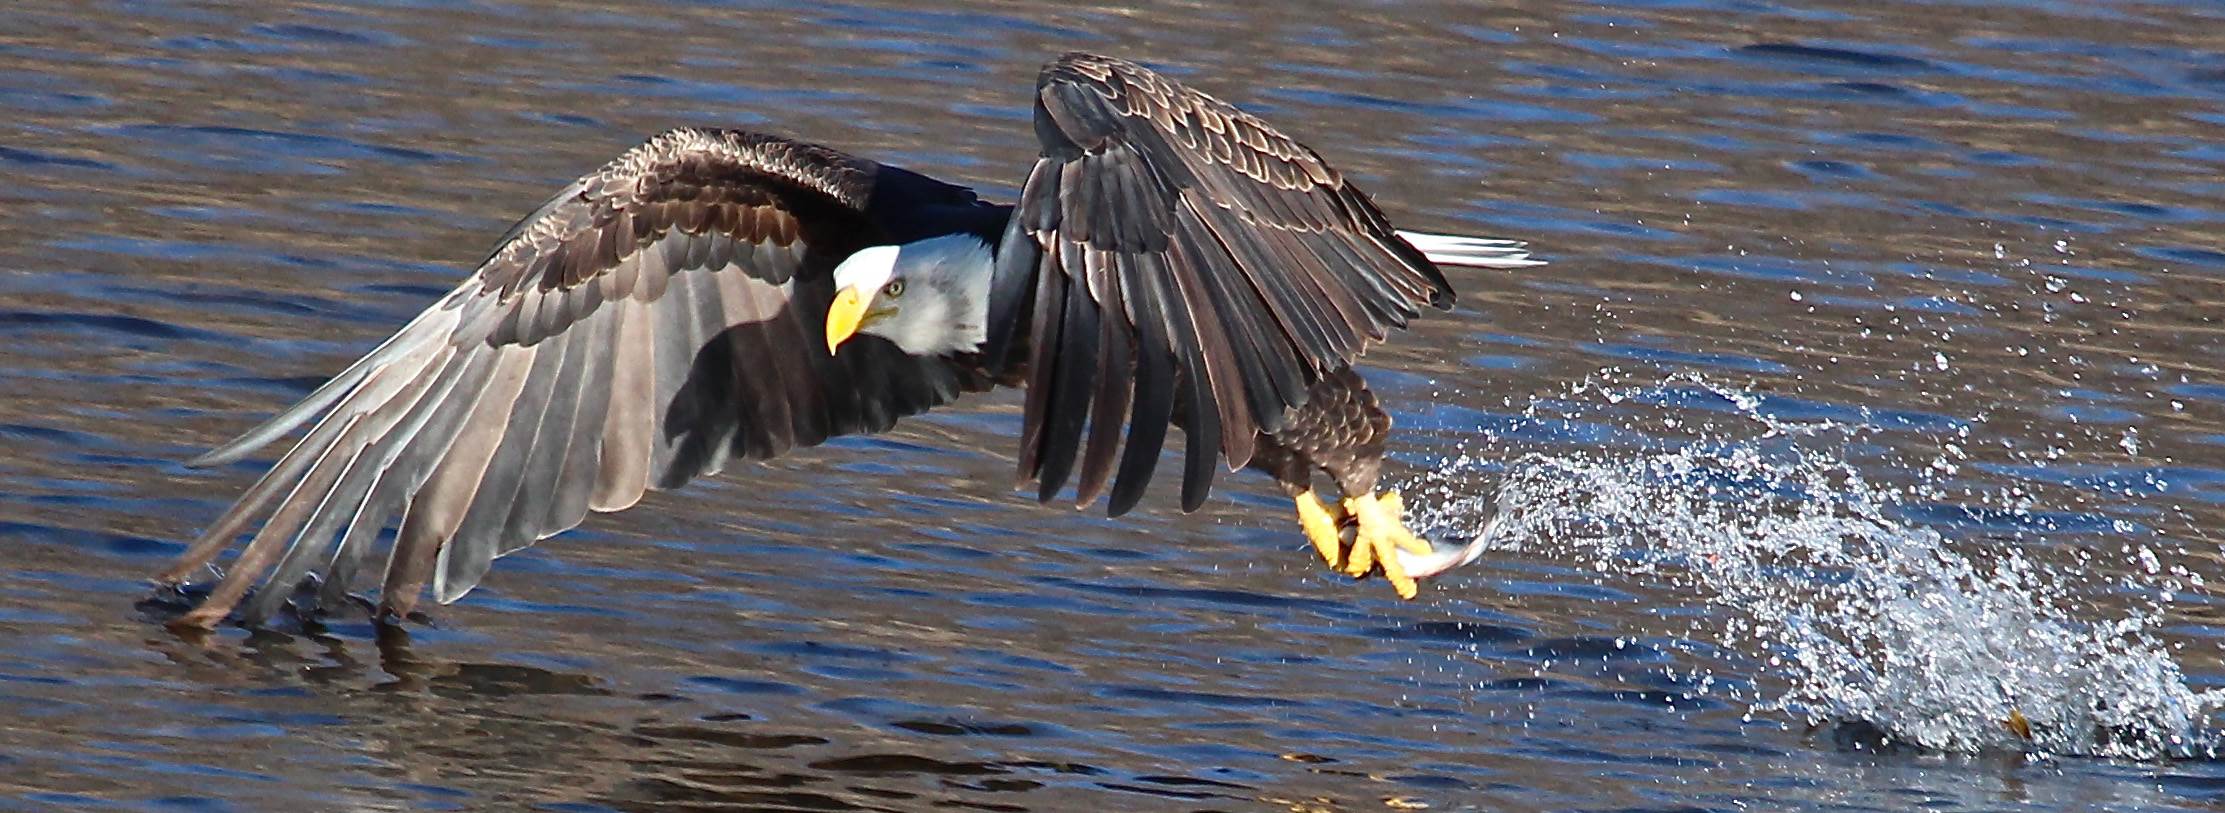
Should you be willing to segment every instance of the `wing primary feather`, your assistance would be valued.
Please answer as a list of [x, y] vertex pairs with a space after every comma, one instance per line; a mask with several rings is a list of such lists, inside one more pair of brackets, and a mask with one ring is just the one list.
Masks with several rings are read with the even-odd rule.
[[[1038, 500], [1049, 502], [1063, 486], [1070, 475], [1090, 407], [1090, 401], [1098, 372], [1100, 329], [1098, 307], [1085, 286], [1076, 284], [1065, 295], [1065, 314], [1061, 322], [1056, 366], [1051, 382], [1051, 397], [1045, 408], [1047, 425], [1042, 434]], [[1085, 276], [1092, 259], [1086, 250], [1080, 252]]]
[[558, 339], [564, 342], [564, 360], [550, 391], [550, 399], [541, 421], [531, 436], [532, 447], [523, 466], [524, 474], [509, 516], [502, 526], [507, 530], [495, 554], [497, 558], [538, 540], [543, 533], [552, 532], [552, 518], [572, 445], [576, 438], [580, 406], [592, 394], [582, 384], [589, 373], [595, 354], [594, 342], [602, 337], [595, 328], [607, 315], [597, 311], [573, 322]]
[[[716, 473], [737, 453], [752, 459], [754, 450], [770, 448], [769, 431], [785, 429], [760, 416], [761, 398], [752, 384], [779, 370], [768, 371], [769, 361], [752, 358], [753, 347], [765, 344], [761, 341], [753, 344], [748, 337], [762, 335], [765, 324], [756, 316], [768, 304], [757, 300], [765, 290], [777, 290], [731, 268], [713, 275], [707, 282], [717, 287], [721, 313], [717, 320], [721, 327], [698, 352], [688, 386], [703, 393], [692, 401], [714, 411], [696, 420], [690, 430], [701, 447], [702, 458], [693, 464], [699, 474]], [[809, 343], [794, 345], [809, 349]]]
[[[758, 375], [761, 365], [743, 365], [743, 351], [748, 344], [744, 337], [762, 334], [766, 319], [778, 320], [790, 315], [784, 286], [755, 280], [744, 274], [716, 274], [711, 282], [719, 288], [720, 327], [696, 358], [696, 375], [711, 395], [699, 401], [713, 412], [696, 430], [703, 438], [708, 456], [696, 463], [702, 475], [722, 470], [735, 452], [751, 445], [742, 436], [759, 425], [772, 425], [771, 419], [763, 419], [756, 403], [743, 403], [746, 382]], [[800, 340], [789, 360], [810, 381], [819, 381], [817, 366], [809, 360], [819, 353], [819, 345]], [[793, 418], [780, 430], [792, 430]]]
[[[1147, 249], [1146, 234], [1148, 230], [1145, 224], [1154, 208], [1141, 193], [1142, 180], [1131, 170], [1106, 172], [1100, 182], [1100, 188], [1106, 199], [1106, 206], [1112, 213], [1110, 242], [1119, 251], [1137, 251]], [[1124, 152], [1116, 155], [1130, 155]]]
[[1210, 383], [1198, 380], [1207, 363], [1198, 357], [1204, 352], [1197, 347], [1177, 348], [1187, 358], [1178, 370], [1183, 374], [1177, 379], [1177, 390], [1187, 396], [1184, 412], [1189, 416], [1185, 423], [1185, 470], [1182, 485], [1181, 504], [1183, 512], [1192, 512], [1202, 506], [1218, 468], [1217, 458], [1222, 446], [1222, 434], [1226, 429], [1212, 397]]
[[[397, 462], [410, 451], [420, 433], [469, 380], [465, 395], [452, 402], [465, 402], [482, 387], [486, 368], [492, 363], [493, 352], [482, 351], [452, 354], [443, 364], [434, 382], [420, 399], [400, 410], [393, 422], [360, 456], [371, 462], [371, 480], [362, 503], [355, 508], [329, 564], [319, 599], [320, 606], [339, 606], [356, 574], [364, 569], [376, 547], [376, 535], [407, 501], [411, 475]], [[446, 446], [446, 436], [428, 446]]]
[[612, 315], [619, 320], [613, 358], [609, 405], [606, 410], [596, 485], [589, 498], [591, 511], [619, 511], [636, 503], [647, 488], [650, 449], [657, 418], [653, 389], [655, 354], [653, 312], [650, 306], [637, 300], [625, 300]]
[[[1319, 311], [1326, 296], [1319, 288], [1317, 277], [1327, 272], [1318, 259], [1285, 229], [1268, 226], [1249, 228], [1247, 233], [1237, 231], [1246, 227], [1229, 219], [1200, 212], [1198, 220], [1215, 245], [1232, 259], [1251, 289], [1266, 305], [1293, 345], [1304, 354], [1308, 368], [1318, 373], [1340, 365], [1348, 344], [1331, 332]], [[1271, 284], [1269, 280], [1288, 280], [1283, 284]], [[1270, 257], [1268, 245], [1279, 257]]]
[[1306, 235], [1276, 230], [1271, 236], [1282, 254], [1296, 258], [1297, 274], [1292, 275], [1304, 286], [1298, 298], [1311, 309], [1316, 326], [1330, 349], [1322, 361], [1350, 359], [1364, 350], [1368, 339], [1367, 326], [1368, 312], [1356, 299], [1350, 287], [1343, 282], [1341, 272], [1332, 269], [1330, 258], [1315, 249]]
[[[1176, 243], [1166, 267], [1170, 270], [1171, 289], [1166, 294], [1170, 302], [1179, 300], [1183, 307], [1169, 309], [1170, 316], [1176, 317], [1175, 348], [1188, 360], [1182, 365], [1197, 403], [1217, 411], [1217, 420], [1209, 427], [1232, 469], [1247, 464], [1254, 449], [1253, 417], [1250, 413], [1251, 387], [1244, 382], [1247, 375], [1258, 375], [1244, 352], [1234, 343], [1208, 284], [1199, 279], [1198, 257], [1185, 256], [1188, 243]], [[1188, 493], [1195, 478], [1186, 475], [1184, 492]], [[1186, 464], [1193, 473], [1200, 463], [1189, 459]]]
[[309, 521], [280, 559], [263, 587], [240, 608], [242, 623], [253, 626], [272, 616], [317, 565], [328, 562], [346, 522], [361, 505], [377, 473], [360, 453], [361, 443], [357, 442], [349, 453], [352, 457], [338, 479], [319, 502]]
[[[1015, 211], [1008, 221], [998, 246], [992, 278], [986, 337], [982, 350], [985, 367], [992, 376], [1000, 375], [1009, 369], [1022, 325], [1033, 323], [1033, 295], [1037, 289], [1036, 278], [1044, 262], [1043, 250], [1033, 230], [1055, 228], [1058, 171], [1055, 164], [1046, 159], [1040, 160], [1028, 176], [1021, 201], [1022, 210]], [[1048, 219], [1052, 225], [1037, 226], [1037, 218]], [[1026, 209], [1043, 209], [1032, 218]]]
[[[1053, 268], [1039, 273], [1035, 299], [1029, 386], [1024, 400], [1022, 433], [1018, 463], [1019, 477], [1023, 483], [1036, 477], [1041, 468], [1044, 435], [1057, 367], [1060, 336], [1065, 309], [1065, 298], [1069, 296], [1066, 272]], [[1044, 258], [1045, 265], [1063, 262], [1062, 258], [1047, 252]]]
[[187, 461], [186, 466], [193, 468], [203, 468], [236, 462], [294, 429], [347, 396], [370, 370], [369, 358], [330, 380], [300, 402], [252, 428], [238, 437]]
[[1310, 244], [1318, 250], [1326, 250], [1335, 256], [1322, 256], [1334, 268], [1341, 269], [1344, 280], [1370, 314], [1369, 339], [1376, 341], [1383, 340], [1390, 328], [1404, 325], [1414, 311], [1407, 299], [1380, 271], [1381, 259], [1365, 256], [1349, 234], [1334, 237], [1324, 236], [1311, 240]]
[[[1154, 262], [1158, 255], [1136, 255], [1136, 271], [1129, 276], [1132, 289], [1144, 297], [1138, 309], [1139, 322], [1148, 310], [1157, 312], [1162, 341], [1146, 341], [1139, 350], [1139, 366], [1148, 361], [1151, 350], [1171, 361], [1170, 396], [1172, 417], [1182, 425], [1186, 436], [1182, 510], [1195, 511], [1209, 491], [1221, 443], [1222, 419], [1208, 382], [1202, 380], [1206, 365], [1195, 339], [1195, 320], [1187, 301], [1168, 288], [1169, 267], [1178, 262], [1171, 257], [1163, 262]], [[1129, 467], [1133, 465], [1147, 476], [1164, 441], [1165, 423], [1144, 421], [1147, 414], [1144, 400], [1139, 394], [1137, 414], [1131, 417], [1131, 433], [1118, 489], [1127, 485]], [[1149, 428], [1159, 439], [1148, 444], [1153, 463], [1136, 460], [1140, 445], [1152, 437], [1136, 434]], [[1122, 507], [1116, 493], [1115, 509]], [[1144, 483], [1134, 485], [1140, 491]]]
[[665, 489], [684, 483], [705, 461], [709, 454], [695, 430], [716, 426], [723, 386], [700, 382], [696, 377], [707, 351], [714, 355], [724, 353], [724, 346], [710, 347], [723, 319], [721, 301], [707, 270], [693, 268], [675, 273], [668, 283], [665, 297], [657, 303], [656, 427], [650, 466], [650, 488]]
[[345, 524], [361, 509], [383, 463], [371, 452], [441, 379], [442, 368], [454, 354], [443, 349], [414, 370], [382, 369], [379, 374], [403, 378], [405, 383], [391, 398], [360, 414], [356, 424], [344, 432], [337, 450], [346, 461], [346, 467], [321, 499], [311, 518], [275, 567], [265, 586], [241, 608], [243, 622], [252, 626], [271, 616], [298, 584], [319, 565], [330, 561]]
[[465, 363], [457, 381], [432, 407], [416, 430], [398, 450], [392, 466], [399, 472], [404, 490], [413, 495], [419, 491], [443, 458], [481, 402], [500, 363], [515, 346], [508, 348], [480, 346], [464, 354]]
[[[335, 442], [314, 453], [314, 466], [296, 482], [238, 557], [234, 559], [230, 570], [194, 613], [201, 615], [221, 615], [237, 604], [246, 591], [274, 564], [284, 550], [314, 517], [313, 513], [336, 482], [346, 464], [345, 458], [334, 455], [344, 446]], [[360, 412], [343, 419], [340, 432], [342, 436], [364, 416]], [[271, 584], [265, 588], [272, 591], [290, 591], [290, 587]]]
[[1093, 409], [1089, 422], [1089, 435], [1077, 485], [1077, 507], [1085, 507], [1102, 494], [1113, 471], [1114, 456], [1130, 402], [1135, 375], [1131, 361], [1135, 340], [1125, 327], [1123, 301], [1117, 280], [1106, 280], [1106, 296], [1098, 322], [1100, 326], [1098, 372], [1098, 389], [1092, 400]]
[[[333, 442], [348, 419], [339, 417], [339, 411], [335, 409], [324, 414], [310, 431], [200, 536], [188, 548], [173, 565], [158, 577], [165, 581], [182, 581], [194, 570], [215, 557], [258, 515], [262, 513], [288, 484], [294, 482]], [[374, 368], [356, 381], [356, 385], [365, 384]], [[359, 387], [351, 386], [349, 393], [364, 394]], [[433, 331], [428, 330], [420, 340], [428, 341]]]
[[350, 520], [326, 570], [325, 581], [318, 595], [319, 606], [336, 607], [347, 599], [349, 587], [368, 563], [377, 546], [376, 538], [388, 518], [406, 503], [406, 495], [401, 492], [397, 479], [388, 477], [384, 470], [374, 473], [366, 499]]
[[[1058, 229], [1065, 240], [1087, 246], [1096, 244], [1100, 198], [1102, 194], [1098, 182], [1100, 175], [1095, 165], [1101, 160], [1099, 156], [1087, 156], [1081, 160], [1069, 163], [1060, 168], [1059, 189], [1060, 212]], [[1069, 268], [1070, 273], [1078, 269]]]
[[1397, 258], [1426, 297], [1426, 301], [1438, 309], [1450, 309], [1454, 301], [1454, 293], [1442, 270], [1424, 252], [1402, 239], [1368, 195], [1355, 186], [1346, 183], [1338, 191], [1338, 201], [1355, 222], [1362, 224], [1362, 231], [1384, 251]]
[[[464, 289], [459, 287], [416, 317], [365, 356], [319, 387], [304, 399], [230, 441], [188, 461], [187, 466], [198, 468], [235, 462], [295, 428], [351, 394], [364, 379], [399, 356], [424, 345], [453, 322], [454, 312]], [[447, 321], [447, 325], [432, 324], [437, 321]]]
[[703, 324], [702, 307], [705, 291], [697, 283], [704, 272], [692, 268], [675, 272], [667, 281], [663, 296], [654, 303], [655, 327], [653, 427], [648, 477], [651, 487], [668, 488], [685, 481], [685, 476], [676, 477], [673, 465], [681, 434], [669, 420], [697, 353], [708, 340], [709, 329]]
[[1179, 360], [1169, 339], [1172, 329], [1168, 303], [1157, 281], [1163, 278], [1163, 254], [1147, 253], [1131, 256], [1122, 271], [1124, 301], [1136, 333], [1134, 363], [1137, 374], [1128, 432], [1108, 506], [1110, 516], [1118, 516], [1133, 508], [1142, 497], [1163, 452], [1167, 430], [1176, 415], [1176, 366]]
[[167, 582], [181, 582], [190, 577], [193, 571], [211, 560], [235, 539], [257, 515], [261, 514], [279, 494], [282, 488], [300, 474], [300, 470], [309, 464], [312, 456], [298, 453], [310, 440], [306, 437], [303, 442], [276, 463], [202, 533], [171, 566], [159, 575], [158, 579]]
[[[1261, 432], [1279, 432], [1285, 406], [1303, 406], [1309, 383], [1300, 369], [1291, 337], [1275, 323], [1268, 306], [1245, 279], [1250, 270], [1238, 267], [1193, 210], [1186, 210], [1178, 220], [1185, 254], [1196, 264], [1177, 280], [1197, 287], [1220, 317], [1211, 323], [1227, 334], [1230, 356], [1225, 366], [1233, 369], [1251, 419]], [[1233, 470], [1249, 461], [1248, 449], [1241, 457], [1231, 451], [1229, 463]], [[1228, 397], [1227, 390], [1216, 390], [1216, 397]], [[1229, 421], [1231, 428], [1242, 425]]]
[[587, 331], [579, 386], [580, 400], [573, 418], [572, 434], [565, 446], [561, 475], [556, 479], [549, 514], [540, 524], [545, 533], [575, 527], [585, 520], [601, 466], [606, 416], [612, 399], [612, 362], [624, 300], [618, 300], [573, 329]]
[[381, 593], [382, 603], [398, 615], [408, 615], [428, 577], [441, 578], [436, 559], [445, 558], [448, 545], [468, 508], [476, 497], [487, 466], [500, 441], [516, 397], [537, 352], [530, 348], [508, 346], [496, 349], [497, 358], [485, 389], [473, 398], [469, 415], [459, 424], [452, 441], [439, 450], [439, 458], [420, 488], [416, 489], [391, 552]]
[[533, 346], [533, 356], [504, 423], [487, 427], [498, 434], [491, 457], [474, 485], [472, 499], [442, 549], [439, 559], [440, 571], [435, 580], [435, 599], [441, 604], [451, 603], [475, 586], [501, 550], [507, 537], [517, 528], [511, 521], [520, 499], [535, 443], [562, 371], [572, 333], [554, 335]]
[[1174, 411], [1175, 374], [1161, 315], [1155, 312], [1147, 318], [1139, 307], [1135, 364], [1136, 376], [1133, 405], [1129, 421], [1129, 431], [1108, 505], [1108, 516], [1120, 516], [1133, 508], [1142, 497], [1162, 453], [1167, 429]]

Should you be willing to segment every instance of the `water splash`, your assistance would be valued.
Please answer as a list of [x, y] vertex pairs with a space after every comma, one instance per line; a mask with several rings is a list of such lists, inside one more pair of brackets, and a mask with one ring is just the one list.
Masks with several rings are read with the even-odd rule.
[[[1464, 458], [1423, 485], [1436, 509], [1424, 517], [1444, 538], [1486, 534], [1493, 550], [1518, 550], [1583, 562], [1605, 578], [1638, 578], [1666, 584], [1730, 611], [1694, 621], [1693, 634], [1756, 656], [1784, 688], [1753, 704], [1753, 712], [1789, 714], [1812, 723], [1870, 727], [1887, 742], [1955, 752], [2008, 749], [2049, 754], [2132, 758], [2215, 757], [2225, 742], [2218, 720], [2225, 690], [2194, 691], [2158, 633], [2161, 605], [2098, 621], [2081, 574], [2036, 563], [2015, 548], [1990, 544], [1964, 553], [1938, 532], [1895, 517], [1909, 490], [1870, 484], [1843, 451], [1861, 430], [1832, 422], [1794, 424], [1765, 415], [1753, 394], [1682, 375], [1663, 384], [1698, 389], [1732, 403], [1746, 429], [1664, 451], [1602, 450], [1535, 452], [1505, 463], [1493, 497], [1475, 497], [1478, 474], [1505, 458]], [[1612, 404], [1648, 390], [1606, 389]]]

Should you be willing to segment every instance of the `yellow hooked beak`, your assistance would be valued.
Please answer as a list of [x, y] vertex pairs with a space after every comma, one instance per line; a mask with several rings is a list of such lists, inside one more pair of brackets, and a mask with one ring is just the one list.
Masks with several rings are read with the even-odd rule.
[[872, 294], [852, 286], [844, 288], [838, 292], [830, 305], [826, 322], [827, 345], [830, 355], [836, 353], [841, 345], [852, 337], [868, 320]]

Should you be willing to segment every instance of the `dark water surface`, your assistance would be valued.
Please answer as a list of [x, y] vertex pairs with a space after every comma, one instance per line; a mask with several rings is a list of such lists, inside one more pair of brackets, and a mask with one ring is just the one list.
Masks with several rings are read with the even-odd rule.
[[[679, 124], [748, 126], [815, 140], [1010, 196], [1034, 151], [1025, 97], [1040, 61], [1073, 48], [1147, 59], [1276, 121], [1360, 180], [1405, 228], [1526, 237], [1552, 265], [1454, 275], [1464, 306], [1371, 356], [1371, 379], [1400, 413], [1399, 474], [1440, 510], [1489, 493], [1527, 455], [1593, 454], [1643, 502], [1737, 487], [1632, 475], [1643, 455], [1680, 450], [1761, 481], [1782, 469], [1709, 446], [1744, 428], [1763, 452], [1822, 441], [1770, 427], [1836, 425], [1831, 480], [1893, 527], [1974, 562], [2030, 561], [2042, 585], [1985, 592], [2085, 623], [2152, 617], [2143, 645], [2185, 673], [2050, 684], [2083, 708], [2222, 688], [2225, 494], [2225, 8], [2211, 3], [1654, 1], [1620, 4], [1293, 3], [1262, 13], [1184, 4], [612, 2], [167, 3], [16, 1], [0, 14], [0, 753], [0, 806], [147, 809], [1374, 810], [1378, 809], [1891, 810], [2208, 809], [2225, 803], [2225, 767], [2200, 753], [2215, 712], [2197, 712], [2172, 760], [2025, 755], [2013, 740], [1968, 752], [1879, 745], [1860, 723], [1809, 727], [1804, 712], [1749, 708], [1782, 693], [1801, 648], [1777, 637], [1742, 644], [1741, 618], [1833, 612], [1841, 594], [1785, 571], [1730, 584], [1619, 569], [1576, 546], [1519, 546], [1397, 603], [1380, 583], [1351, 584], [1316, 567], [1270, 485], [1231, 477], [1203, 512], [1182, 517], [1164, 492], [1118, 523], [1008, 494], [1015, 401], [997, 397], [670, 493], [501, 562], [477, 593], [402, 634], [343, 617], [325, 631], [174, 637], [140, 600], [153, 573], [253, 478], [253, 463], [200, 473], [176, 464], [305, 393], [446, 290], [503, 230], [553, 189], [657, 130]], [[1996, 615], [1958, 588], [1915, 596], [1954, 631], [2011, 667], [2050, 640], [1990, 637]], [[1674, 555], [1748, 519], [1684, 507], [1627, 545]], [[1904, 743], [1934, 710], [1883, 694], [1804, 706], [1875, 723]], [[1532, 511], [1596, 512], [1599, 483], [1568, 476], [1525, 491]], [[1986, 660], [1888, 668], [2000, 684]], [[2003, 711], [1950, 700], [1938, 719]]]

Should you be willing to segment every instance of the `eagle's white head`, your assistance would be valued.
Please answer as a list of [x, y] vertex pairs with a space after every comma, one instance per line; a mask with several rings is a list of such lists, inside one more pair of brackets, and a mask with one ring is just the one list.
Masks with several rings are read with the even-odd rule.
[[988, 245], [973, 235], [956, 233], [897, 246], [873, 246], [848, 256], [833, 272], [837, 291], [829, 309], [826, 325], [829, 351], [834, 352], [857, 333], [887, 338], [909, 355], [924, 356], [976, 351], [986, 337], [986, 320], [993, 261]]

